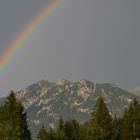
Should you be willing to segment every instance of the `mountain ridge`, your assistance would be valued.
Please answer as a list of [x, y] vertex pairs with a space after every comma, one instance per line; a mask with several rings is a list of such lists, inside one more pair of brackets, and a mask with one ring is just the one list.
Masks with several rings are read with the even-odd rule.
[[72, 82], [65, 79], [62, 79], [55, 82], [51, 82], [46, 80], [41, 80], [30, 85], [28, 87], [21, 90], [16, 93], [17, 98], [21, 101], [24, 106], [25, 110], [28, 114], [28, 116], [30, 128], [33, 134], [36, 134], [39, 128], [43, 125], [47, 127], [55, 127], [56, 123], [60, 116], [62, 116], [66, 121], [69, 117], [73, 117], [80, 121], [80, 122], [84, 122], [90, 119], [90, 114], [95, 104], [97, 99], [99, 96], [103, 96], [109, 108], [109, 110], [112, 115], [121, 116], [123, 112], [125, 107], [136, 97], [139, 101], [140, 99], [140, 98], [128, 91], [120, 88], [115, 85], [116, 84], [110, 83], [98, 83], [89, 81], [85, 79], [80, 80], [76, 82]]

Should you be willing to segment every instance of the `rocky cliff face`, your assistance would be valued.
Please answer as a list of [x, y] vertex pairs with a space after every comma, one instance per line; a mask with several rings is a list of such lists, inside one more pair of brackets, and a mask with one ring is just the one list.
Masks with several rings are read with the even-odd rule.
[[94, 105], [95, 105], [96, 101], [99, 96], [103, 96], [105, 98], [105, 102], [106, 102], [112, 115], [122, 115], [122, 113], [124, 109], [136, 96], [133, 94], [114, 85], [115, 84], [109, 83], [101, 84], [92, 82], [85, 80], [81, 80], [77, 82], [73, 83], [64, 79], [63, 79], [53, 83], [48, 81], [42, 80], [18, 92], [17, 93], [17, 98], [19, 98], [22, 102], [24, 106], [26, 111], [28, 114], [29, 122], [32, 132], [35, 134], [36, 131], [43, 125], [54, 127], [56, 126], [56, 122], [59, 118], [61, 115], [64, 119], [68, 119], [69, 117], [73, 117], [80, 121], [80, 122], [84, 122], [86, 120], [90, 119], [90, 114]]

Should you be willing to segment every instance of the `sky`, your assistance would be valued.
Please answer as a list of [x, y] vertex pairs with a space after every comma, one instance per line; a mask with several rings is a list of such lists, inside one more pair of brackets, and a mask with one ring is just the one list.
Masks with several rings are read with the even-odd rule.
[[[139, 9], [140, 1], [138, 0], [68, 0], [64, 0], [58, 8], [43, 22], [37, 28], [28, 38], [26, 42], [19, 48], [15, 55], [4, 69], [0, 71], [0, 97], [8, 95], [11, 90], [17, 91], [42, 79], [53, 81], [57, 81], [60, 79], [66, 79], [70, 81], [75, 82], [82, 79], [86, 79], [95, 82], [104, 83], [108, 82], [113, 83], [120, 87], [127, 89], [132, 89], [140, 85], [140, 7]], [[6, 48], [8, 48], [9, 44], [32, 19], [37, 15], [44, 5], [47, 5], [50, 0], [0, 0], [0, 57]]]

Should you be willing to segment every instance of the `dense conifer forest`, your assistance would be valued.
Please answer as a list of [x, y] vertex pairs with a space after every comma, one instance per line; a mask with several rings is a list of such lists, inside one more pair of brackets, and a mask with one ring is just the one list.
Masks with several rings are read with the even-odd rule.
[[[123, 116], [120, 118], [111, 115], [108, 109], [107, 105], [104, 100], [103, 97], [100, 96], [97, 101], [91, 113], [91, 118], [84, 123], [80, 123], [74, 118], [70, 118], [66, 121], [60, 116], [59, 120], [56, 125], [56, 128], [46, 128], [43, 126], [38, 130], [38, 134], [36, 134], [36, 140], [140, 140], [140, 106], [139, 102], [135, 99], [129, 105], [125, 110]], [[24, 110], [24, 108], [20, 101], [16, 99], [15, 92], [11, 91], [4, 104], [0, 106], [0, 140], [31, 140], [31, 135], [28, 124], [27, 114]]]

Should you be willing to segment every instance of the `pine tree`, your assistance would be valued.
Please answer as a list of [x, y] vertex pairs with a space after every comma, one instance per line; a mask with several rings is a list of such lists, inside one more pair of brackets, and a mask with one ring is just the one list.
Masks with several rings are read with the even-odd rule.
[[120, 140], [121, 139], [122, 129], [122, 118], [120, 118], [114, 117], [113, 121], [114, 133], [113, 140]]
[[19, 103], [16, 99], [15, 95], [13, 91], [12, 90], [10, 94], [7, 98], [7, 100], [4, 105], [5, 111], [2, 113], [4, 113], [5, 121], [5, 127], [7, 127], [7, 131], [5, 135], [7, 135], [7, 138], [12, 140], [16, 139], [20, 139], [21, 133], [20, 129], [21, 129], [20, 123], [21, 123], [20, 113], [19, 108]]
[[93, 135], [92, 137], [93, 129], [90, 123], [89, 122], [85, 122], [85, 123], [80, 125], [80, 140], [93, 140]]
[[47, 138], [46, 136], [47, 139], [45, 140], [58, 140], [57, 137], [56, 131], [51, 128], [47, 131]]
[[30, 132], [28, 129], [26, 118], [27, 117], [23, 107], [21, 103], [17, 100], [14, 92], [12, 90], [9, 96], [8, 96], [6, 101], [2, 107], [1, 106], [0, 113], [0, 131], [2, 128], [2, 131], [0, 135], [3, 135], [3, 138], [1, 139], [6, 140], [8, 139], [13, 140], [29, 140], [31, 139]]
[[103, 97], [100, 96], [97, 101], [95, 107], [94, 105], [93, 112], [91, 114], [91, 122], [93, 126], [92, 125], [93, 129], [93, 138], [97, 140], [111, 140], [113, 135], [113, 129], [112, 118], [110, 114], [109, 113], [106, 103], [104, 101]]
[[62, 117], [60, 117], [58, 122], [57, 135], [57, 139], [59, 140], [63, 140], [64, 138], [64, 128], [65, 126], [64, 121]]
[[7, 116], [5, 112], [5, 108], [6, 107], [2, 106], [0, 108], [0, 139], [5, 140], [6, 140], [10, 138], [9, 135], [10, 128], [8, 124], [9, 122], [7, 118]]
[[62, 117], [59, 118], [58, 126], [58, 130], [63, 131], [64, 129], [64, 121]]
[[125, 109], [124, 115], [123, 118], [123, 125], [122, 134], [122, 138], [120, 139], [124, 140], [128, 139], [130, 140], [134, 140], [139, 138], [140, 140], [140, 104], [135, 100], [131, 103], [130, 103], [129, 107]]
[[[135, 98], [133, 102], [133, 107], [134, 107], [134, 114], [133, 117], [134, 117], [134, 123], [133, 124], [134, 131], [133, 131], [134, 132], [134, 136], [136, 139], [140, 139], [140, 103], [138, 103], [138, 101]], [[135, 132], [134, 132], [135, 131]]]
[[21, 125], [20, 123], [21, 127], [21, 131], [20, 129], [21, 133], [20, 138], [22, 140], [31, 140], [31, 134], [28, 128], [27, 118], [27, 114], [28, 113], [24, 112], [24, 108], [23, 108], [22, 104], [19, 104], [20, 115], [21, 121]]
[[73, 119], [69, 119], [65, 124], [65, 129], [64, 130], [65, 134], [65, 138], [68, 140], [78, 140], [80, 136], [80, 126], [78, 122], [76, 121], [78, 120]]
[[121, 139], [124, 140], [127, 138], [130, 140], [133, 140], [133, 134], [132, 130], [133, 126], [133, 121], [132, 117], [130, 113], [131, 113], [133, 114], [132, 110], [132, 106], [130, 107], [129, 105], [129, 110], [127, 109], [125, 109], [123, 119], [123, 126]]
[[42, 126], [42, 127], [39, 131], [37, 138], [40, 140], [47, 140], [47, 132], [44, 126]]

